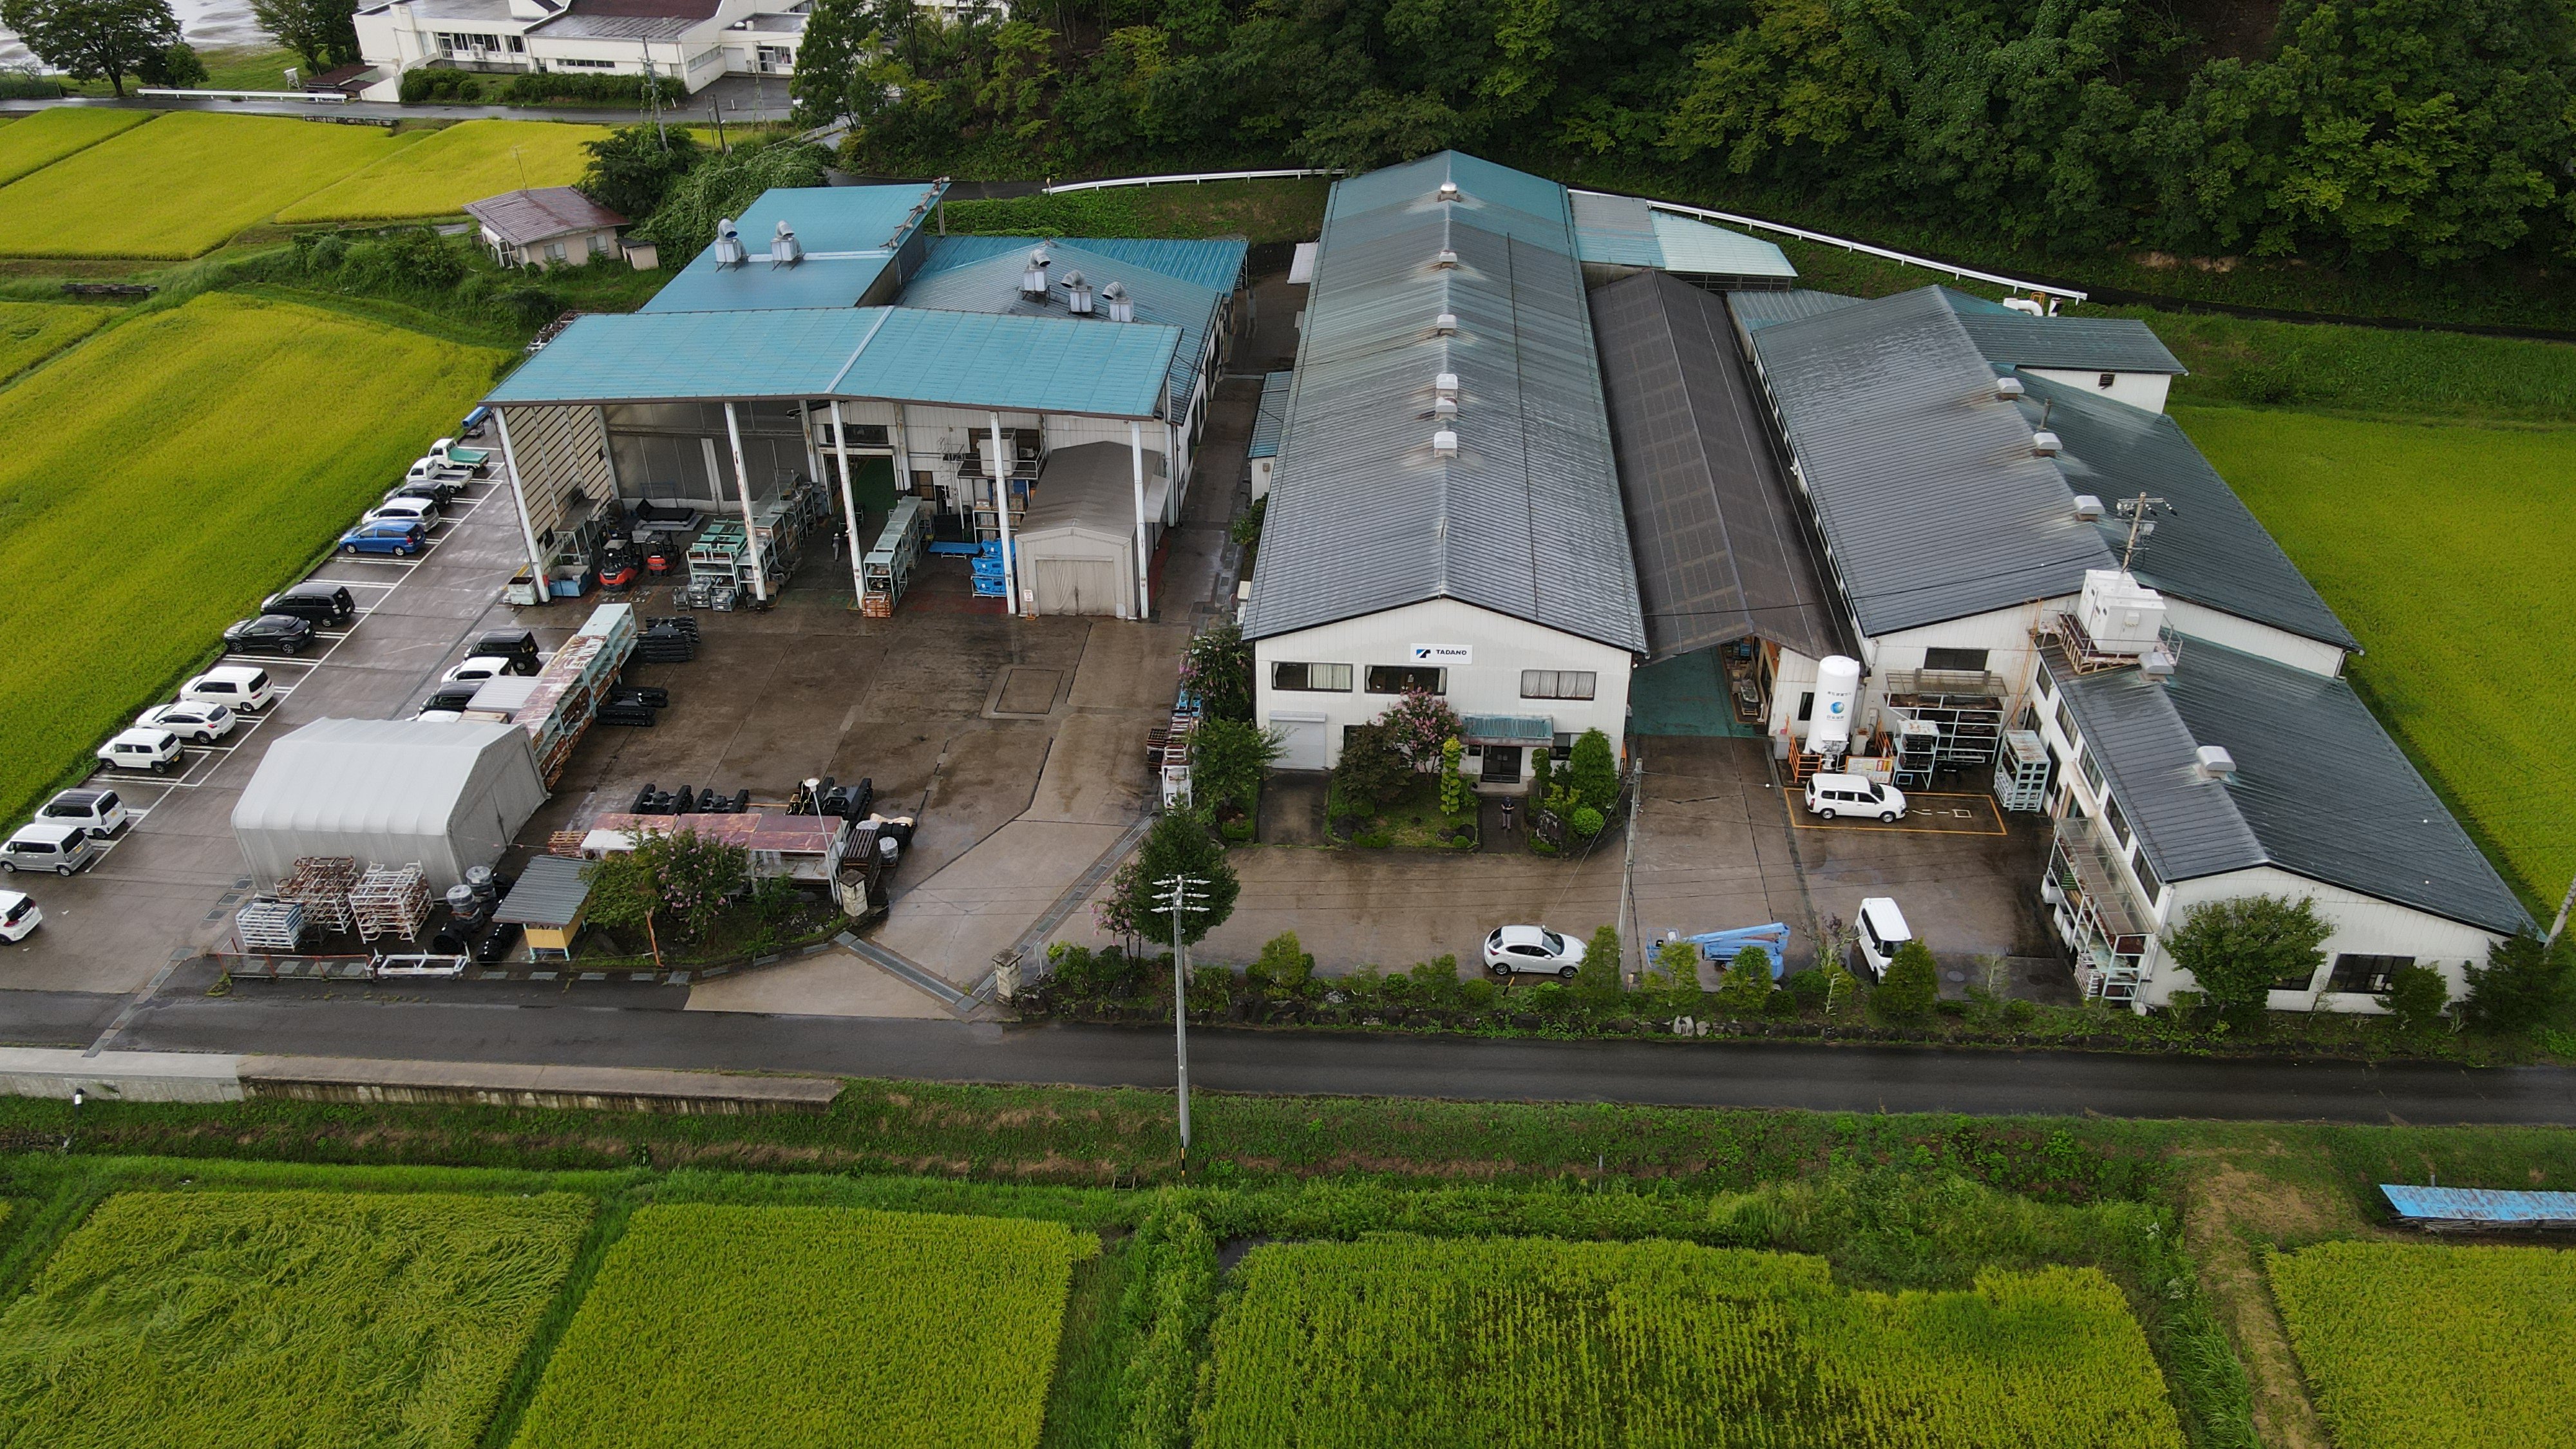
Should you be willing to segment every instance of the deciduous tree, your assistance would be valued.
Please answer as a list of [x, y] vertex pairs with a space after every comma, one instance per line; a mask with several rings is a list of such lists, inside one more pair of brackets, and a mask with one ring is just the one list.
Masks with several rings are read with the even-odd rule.
[[80, 80], [106, 80], [121, 98], [125, 80], [150, 65], [167, 62], [169, 50], [182, 42], [180, 28], [167, 0], [0, 0], [0, 25], [12, 30], [43, 63]]
[[355, 0], [250, 0], [250, 8], [259, 27], [301, 57], [312, 72], [358, 62], [362, 57], [354, 26]]
[[1928, 948], [1918, 939], [1905, 942], [1898, 950], [1870, 1001], [1874, 1009], [1887, 1020], [1904, 1023], [1920, 1022], [1931, 1014], [1938, 996], [1937, 964]]
[[2276, 982], [2309, 979], [2325, 959], [2321, 947], [2330, 931], [2308, 898], [2290, 899], [2265, 895], [2208, 903], [2192, 909], [2166, 945], [2177, 964], [2190, 971], [2207, 1003], [2224, 1017], [2242, 1022], [2249, 1013], [2259, 1013]]
[[1115, 877], [1112, 890], [1121, 898], [1124, 918], [1139, 938], [1166, 946], [1174, 944], [1173, 920], [1167, 888], [1160, 883], [1180, 875], [1202, 882], [1192, 889], [1198, 905], [1182, 914], [1182, 939], [1194, 944], [1228, 919], [1239, 895], [1239, 883], [1222, 846], [1211, 834], [1206, 815], [1190, 810], [1172, 810], [1162, 815], [1151, 827], [1136, 856]]

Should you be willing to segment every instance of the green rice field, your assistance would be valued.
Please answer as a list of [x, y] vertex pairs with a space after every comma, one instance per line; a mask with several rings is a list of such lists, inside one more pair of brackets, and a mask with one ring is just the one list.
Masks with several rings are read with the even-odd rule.
[[172, 111], [65, 157], [0, 189], [0, 256], [182, 259], [206, 253], [279, 210], [423, 139], [421, 133], [390, 135], [377, 127], [319, 124], [289, 118]]
[[20, 118], [0, 129], [0, 186], [19, 179], [74, 153], [150, 121], [152, 112], [54, 107]]
[[828, 1208], [652, 1204], [638, 1210], [602, 1265], [519, 1426], [517, 1449], [726, 1449], [756, 1443], [767, 1449], [865, 1445], [1006, 1449], [1037, 1444], [1074, 1262], [1097, 1253], [1098, 1240], [1049, 1222]]
[[285, 208], [277, 215], [281, 222], [367, 221], [412, 219], [456, 214], [466, 203], [519, 188], [569, 185], [580, 178], [589, 160], [584, 144], [612, 134], [607, 127], [540, 121], [476, 120], [449, 127]]
[[2366, 647], [2348, 671], [2379, 713], [2459, 808], [2501, 869], [2533, 900], [2555, 901], [2576, 869], [2576, 758], [2559, 746], [2560, 722], [2576, 709], [2576, 678], [2563, 667], [2556, 629], [2576, 608], [2576, 516], [2565, 507], [2564, 481], [2576, 477], [2576, 429], [2510, 428], [2337, 417], [2276, 410], [2176, 407], [2177, 420]]
[[571, 1193], [509, 1198], [448, 1193], [130, 1192], [109, 1197], [54, 1251], [27, 1291], [0, 1313], [0, 1444], [12, 1449], [126, 1449], [131, 1446], [471, 1449], [572, 1260], [596, 1204]]
[[17, 641], [10, 672], [0, 683], [0, 814], [14, 815], [202, 658], [226, 626], [333, 540], [435, 434], [473, 403], [504, 356], [293, 304], [218, 293], [122, 324], [0, 394], [0, 565], [29, 578], [60, 577], [68, 561], [86, 560], [77, 609], [45, 590], [22, 590], [0, 609], [0, 626]]
[[2484, 1449], [2488, 1446], [2576, 1444], [2576, 1368], [2564, 1348], [2576, 1329], [2576, 1253], [2537, 1247], [2343, 1241], [2323, 1243], [2270, 1259], [2271, 1286], [2319, 1412], [2338, 1449]]
[[1330, 1446], [1783, 1446], [1821, 1445], [2128, 1446], [2180, 1449], [2184, 1438], [2145, 1340], [2119, 1289], [2095, 1269], [1980, 1274], [1972, 1291], [1883, 1293], [1839, 1289], [1823, 1258], [1662, 1242], [1576, 1243], [1529, 1239], [1440, 1240], [1387, 1236], [1369, 1241], [1258, 1246], [1235, 1272], [1240, 1288], [1213, 1328], [1211, 1382], [1193, 1441], [1201, 1449], [1326, 1449]]
[[64, 348], [90, 335], [116, 314], [112, 308], [81, 305], [0, 301], [0, 384], [9, 380]]

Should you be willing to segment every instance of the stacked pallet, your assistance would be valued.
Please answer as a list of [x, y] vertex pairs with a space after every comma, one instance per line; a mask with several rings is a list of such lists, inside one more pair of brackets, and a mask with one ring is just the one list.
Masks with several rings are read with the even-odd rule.
[[241, 908], [236, 915], [237, 934], [244, 954], [292, 954], [298, 950], [305, 931], [305, 909], [301, 904], [282, 900], [256, 900]]
[[372, 866], [349, 893], [349, 905], [359, 937], [365, 941], [388, 935], [406, 939], [416, 937], [426, 923], [432, 899], [421, 867], [416, 862], [400, 867]]
[[304, 924], [313, 929], [333, 933], [345, 933], [351, 929], [352, 916], [348, 895], [358, 880], [358, 866], [353, 857], [299, 857], [274, 894], [278, 901], [302, 906]]

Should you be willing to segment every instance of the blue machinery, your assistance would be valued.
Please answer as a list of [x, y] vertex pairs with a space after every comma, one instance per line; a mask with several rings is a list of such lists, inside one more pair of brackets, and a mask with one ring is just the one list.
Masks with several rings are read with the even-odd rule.
[[1785, 953], [1791, 930], [1786, 924], [1776, 923], [1704, 933], [1684, 938], [1699, 948], [1703, 959], [1722, 966], [1732, 962], [1741, 951], [1749, 947], [1761, 947], [1769, 957], [1773, 977], [1776, 981], [1785, 975]]

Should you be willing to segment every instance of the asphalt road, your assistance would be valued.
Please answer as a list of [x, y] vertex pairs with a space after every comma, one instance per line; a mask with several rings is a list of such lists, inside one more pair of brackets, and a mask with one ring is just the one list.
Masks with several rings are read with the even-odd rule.
[[[1211, 1090], [1852, 1110], [2379, 1122], [2576, 1125], [2576, 1073], [2550, 1068], [2467, 1070], [2449, 1066], [2155, 1058], [2106, 1054], [1981, 1052], [1747, 1043], [1509, 1041], [1204, 1030], [1191, 1034], [1193, 1084]], [[941, 1080], [1167, 1088], [1171, 1081], [1171, 1038], [1165, 1030], [1063, 1026], [1038, 1027], [676, 1011], [684, 992], [652, 987], [484, 987], [471, 998], [385, 1000], [309, 986], [238, 987], [230, 997], [209, 998], [176, 981], [135, 1016], [115, 1042], [117, 1048], [802, 1072]], [[19, 1003], [0, 992], [0, 1040], [28, 1040], [38, 1012], [77, 1027], [68, 1003]]]

